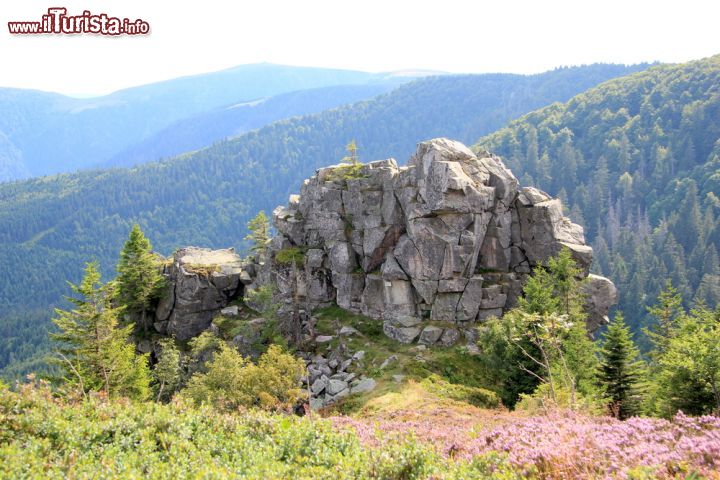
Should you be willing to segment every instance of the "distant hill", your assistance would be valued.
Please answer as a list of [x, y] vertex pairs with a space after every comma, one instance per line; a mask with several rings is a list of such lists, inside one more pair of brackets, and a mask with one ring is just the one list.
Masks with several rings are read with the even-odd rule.
[[404, 163], [418, 141], [443, 135], [468, 143], [501, 127], [514, 118], [545, 105], [569, 98], [606, 80], [646, 68], [641, 66], [594, 65], [556, 70], [533, 76], [496, 74], [429, 77], [409, 83], [379, 97], [308, 116], [281, 121], [190, 154], [129, 169], [99, 170], [53, 176], [0, 185], [0, 312], [0, 365], [14, 364], [6, 375], [22, 372], [25, 361], [39, 348], [48, 324], [48, 308], [68, 292], [65, 280], [78, 281], [84, 261], [97, 258], [108, 275], [113, 271], [118, 252], [133, 222], [138, 222], [159, 251], [165, 254], [182, 245], [244, 248], [245, 224], [260, 208], [267, 211], [287, 201], [287, 194], [299, 191], [301, 181], [321, 166], [337, 162], [345, 153], [344, 147], [351, 138], [357, 140], [361, 160], [366, 161], [393, 156]]
[[[177, 121], [215, 110], [221, 107], [270, 97], [284, 93], [327, 86], [380, 84], [397, 85], [413, 78], [387, 74], [374, 74], [362, 72], [265, 64], [239, 66], [221, 71], [170, 80], [122, 90], [102, 97], [78, 99], [56, 94], [29, 90], [2, 88], [0, 94], [0, 182], [9, 180], [70, 171], [106, 163], [121, 152], [166, 128]], [[353, 100], [340, 98], [342, 104]], [[369, 96], [376, 94], [377, 90], [370, 90]]]
[[228, 137], [237, 136], [250, 130], [259, 128], [277, 120], [320, 112], [324, 110], [376, 96], [396, 88], [401, 82], [389, 80], [365, 85], [345, 85], [317, 88], [287, 93], [264, 99], [260, 99], [221, 107], [174, 123], [114, 156], [103, 166], [130, 166], [174, 156], [201, 148]]
[[633, 327], [638, 328], [650, 322], [645, 308], [654, 302], [666, 280], [671, 280], [689, 305], [700, 301], [713, 308], [720, 302], [720, 148], [720, 56], [678, 65], [664, 65], [608, 82], [577, 96], [565, 104], [556, 104], [529, 114], [497, 132], [480, 140], [477, 147], [488, 149], [500, 155], [525, 184], [533, 184], [564, 199], [572, 219], [585, 225], [596, 252], [595, 269], [613, 279], [622, 294], [619, 307]]

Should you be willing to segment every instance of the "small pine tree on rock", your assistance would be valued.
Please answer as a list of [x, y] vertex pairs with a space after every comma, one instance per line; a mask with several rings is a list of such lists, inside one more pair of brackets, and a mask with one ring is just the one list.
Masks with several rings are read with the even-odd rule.
[[350, 165], [355, 166], [359, 165], [359, 157], [357, 152], [358, 148], [355, 140], [351, 140], [346, 146], [346, 150], [349, 154], [343, 157], [341, 161]]
[[266, 254], [270, 237], [270, 225], [268, 217], [262, 209], [256, 216], [247, 223], [247, 227], [250, 233], [243, 239], [252, 241], [251, 251], [260, 257], [264, 257]]

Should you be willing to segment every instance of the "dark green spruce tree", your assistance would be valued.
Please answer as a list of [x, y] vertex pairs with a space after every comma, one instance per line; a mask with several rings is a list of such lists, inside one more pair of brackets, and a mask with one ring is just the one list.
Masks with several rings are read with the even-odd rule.
[[70, 285], [79, 298], [65, 297], [74, 307], [69, 310], [56, 309], [54, 321], [60, 332], [50, 335], [57, 342], [55, 352], [58, 358], [58, 362], [64, 370], [66, 384], [80, 391], [84, 395], [90, 392], [103, 392], [109, 396], [123, 396], [138, 399], [148, 398], [150, 377], [147, 355], [136, 355], [134, 345], [129, 342], [132, 326], [119, 327], [119, 316], [124, 308], [113, 306], [111, 301], [113, 284], [101, 284], [98, 264], [94, 262], [87, 264], [82, 281], [77, 285]]
[[645, 373], [645, 365], [640, 359], [639, 351], [632, 339], [629, 327], [627, 326], [621, 313], [617, 313], [605, 332], [600, 351], [600, 364], [598, 377], [611, 403], [611, 410], [618, 418], [623, 419], [640, 413]]
[[483, 353], [481, 361], [483, 372], [497, 388], [505, 405], [513, 407], [522, 395], [532, 393], [543, 383], [550, 384], [551, 380], [564, 387], [571, 396], [593, 401], [600, 397], [596, 380], [597, 366], [596, 347], [587, 334], [581, 278], [581, 271], [572, 258], [571, 252], [566, 248], [543, 264], [537, 266], [523, 288], [523, 297], [518, 300], [519, 305], [502, 319], [491, 319], [484, 324], [478, 340], [478, 345]]
[[651, 356], [655, 361], [667, 351], [668, 345], [676, 329], [677, 319], [686, 313], [682, 306], [682, 299], [679, 293], [673, 286], [672, 282], [668, 280], [665, 284], [664, 288], [659, 295], [656, 304], [647, 308], [648, 312], [654, 319], [656, 323], [650, 327], [645, 328], [644, 332], [650, 340], [654, 348], [650, 353]]
[[122, 249], [117, 267], [118, 275], [116, 279], [116, 299], [119, 304], [125, 307], [125, 312], [134, 316], [137, 323], [147, 333], [151, 320], [147, 314], [160, 295], [165, 284], [164, 279], [161, 273], [158, 257], [152, 252], [152, 245], [136, 223], [132, 229], [127, 240]]

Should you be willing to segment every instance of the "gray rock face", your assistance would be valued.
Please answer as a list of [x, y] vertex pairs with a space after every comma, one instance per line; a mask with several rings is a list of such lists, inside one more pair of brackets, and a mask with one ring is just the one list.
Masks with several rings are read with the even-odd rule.
[[447, 347], [452, 346], [457, 343], [460, 338], [460, 332], [456, 329], [450, 328], [445, 330], [440, 340], [440, 345]]
[[[516, 304], [524, 282], [533, 267], [544, 262], [565, 247], [569, 248], [581, 268], [587, 273], [592, 260], [592, 249], [586, 245], [582, 228], [563, 216], [561, 202], [534, 188], [520, 188], [517, 180], [499, 158], [485, 152], [477, 156], [462, 144], [443, 138], [420, 143], [406, 167], [399, 167], [394, 158], [362, 165], [359, 177], [343, 178], [341, 166], [321, 168], [304, 183], [299, 197], [294, 196], [287, 207], [277, 207], [272, 216], [280, 236], [271, 242], [270, 258], [281, 248], [296, 246], [306, 249], [305, 264], [300, 270], [303, 285], [320, 284], [322, 288], [301, 290], [302, 300], [312, 308], [334, 300], [343, 308], [382, 320], [385, 334], [401, 342], [454, 344], [468, 325], [499, 315]], [[588, 326], [595, 329], [615, 299], [611, 281], [591, 278], [588, 289], [592, 314]], [[426, 319], [450, 324], [441, 333], [422, 327]]]
[[388, 337], [401, 343], [412, 343], [417, 338], [421, 331], [421, 329], [416, 327], [398, 327], [387, 322], [385, 322], [383, 326], [383, 331]]
[[236, 305], [232, 306], [223, 308], [220, 312], [222, 316], [229, 317], [238, 317], [239, 315], [239, 307]]
[[315, 410], [337, 402], [351, 394], [360, 393], [372, 390], [376, 384], [375, 380], [361, 376], [357, 379], [357, 373], [347, 371], [355, 365], [361, 366], [365, 351], [360, 351], [353, 353], [347, 350], [345, 346], [341, 345], [327, 352], [324, 356], [320, 354], [299, 353], [307, 365], [307, 376], [303, 378], [303, 386], [309, 390], [311, 409]]
[[588, 313], [588, 330], [592, 332], [596, 330], [601, 326], [609, 322], [607, 315], [609, 308], [616, 303], [618, 296], [618, 292], [616, 287], [611, 281], [604, 277], [593, 274], [590, 274], [584, 287], [586, 310]]
[[311, 386], [311, 391], [313, 395], [317, 396], [326, 389], [330, 381], [325, 375], [323, 375], [314, 381]]
[[232, 249], [214, 250], [192, 247], [188, 247], [177, 251], [174, 255], [172, 264], [165, 269], [165, 274], [168, 281], [168, 288], [157, 309], [155, 327], [158, 331], [174, 336], [181, 341], [197, 335], [210, 327], [214, 317], [234, 299], [242, 295], [243, 286], [240, 280], [242, 271], [241, 259]]

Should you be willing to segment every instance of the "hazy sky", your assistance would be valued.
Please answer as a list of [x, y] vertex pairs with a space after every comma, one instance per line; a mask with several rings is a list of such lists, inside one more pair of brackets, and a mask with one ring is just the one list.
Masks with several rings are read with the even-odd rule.
[[[635, 63], [645, 61], [681, 62], [720, 53], [720, 2], [713, 0], [656, 1], [634, 0], [544, 0], [449, 0], [435, 1], [413, 0], [203, 0], [199, 1], [121, 0], [0, 0], [0, 86], [34, 88], [72, 94], [100, 94], [131, 86], [180, 76], [222, 69], [240, 64], [260, 62], [379, 71], [407, 69], [427, 69], [454, 72], [539, 72], [559, 66], [598, 62]], [[13, 36], [8, 33], [7, 21], [39, 20], [49, 7], [66, 6], [71, 14], [81, 14], [83, 9], [119, 17], [142, 18], [151, 24], [151, 34], [145, 37], [59, 36]]]

